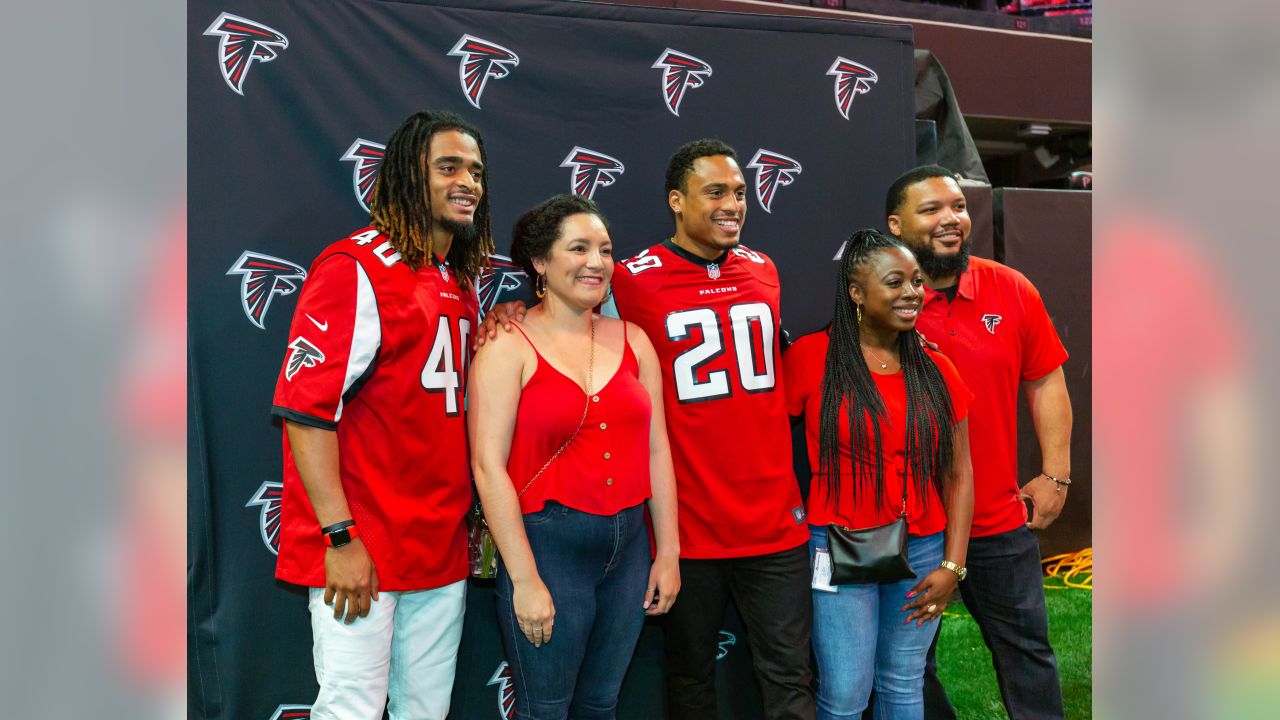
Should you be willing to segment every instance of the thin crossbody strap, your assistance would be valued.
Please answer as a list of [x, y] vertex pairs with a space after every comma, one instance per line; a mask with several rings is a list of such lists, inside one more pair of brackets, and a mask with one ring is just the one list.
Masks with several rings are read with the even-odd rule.
[[[567, 447], [581, 430], [590, 407], [592, 394], [594, 353], [595, 343], [595, 322], [593, 314], [591, 321], [591, 341], [587, 374], [586, 398], [582, 416], [577, 427], [571, 435], [560, 447], [529, 480], [518, 493], [518, 497], [522, 497], [532, 484]], [[905, 493], [904, 495], [904, 509], [905, 507]]]

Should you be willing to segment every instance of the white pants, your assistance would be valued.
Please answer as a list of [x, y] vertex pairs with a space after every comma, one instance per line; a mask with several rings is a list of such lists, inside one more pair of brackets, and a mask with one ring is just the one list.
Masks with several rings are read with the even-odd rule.
[[316, 720], [381, 720], [385, 704], [392, 720], [444, 719], [448, 715], [465, 608], [466, 580], [435, 589], [409, 592], [380, 592], [378, 602], [373, 602], [368, 617], [356, 619], [351, 625], [333, 617], [333, 608], [324, 604], [324, 588], [310, 588], [309, 605], [313, 633], [315, 674], [321, 690], [310, 715]]

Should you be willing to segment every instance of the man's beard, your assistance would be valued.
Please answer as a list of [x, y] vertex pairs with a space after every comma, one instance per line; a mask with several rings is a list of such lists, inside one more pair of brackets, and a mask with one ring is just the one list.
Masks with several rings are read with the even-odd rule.
[[478, 231], [474, 222], [462, 222], [447, 218], [435, 218], [434, 223], [436, 227], [452, 235], [454, 246], [471, 247], [476, 243], [478, 238]]
[[917, 259], [924, 275], [931, 278], [941, 278], [957, 276], [965, 271], [968, 267], [972, 242], [967, 237], [962, 243], [958, 252], [954, 254], [938, 255], [930, 241], [916, 251]]

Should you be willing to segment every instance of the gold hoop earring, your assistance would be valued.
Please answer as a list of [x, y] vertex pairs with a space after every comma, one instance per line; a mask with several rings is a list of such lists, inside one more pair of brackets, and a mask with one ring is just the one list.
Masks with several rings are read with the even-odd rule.
[[537, 298], [541, 299], [545, 296], [547, 291], [546, 284], [546, 279], [544, 274], [538, 274], [535, 280], [534, 287], [535, 294]]
[[862, 314], [860, 305], [856, 305], [856, 313], [857, 325], [861, 327], [862, 321]]

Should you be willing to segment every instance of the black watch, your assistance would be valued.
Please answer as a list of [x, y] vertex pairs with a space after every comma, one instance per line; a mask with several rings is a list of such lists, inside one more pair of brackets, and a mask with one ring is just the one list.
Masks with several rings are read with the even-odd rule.
[[346, 520], [326, 527], [321, 530], [326, 545], [336, 548], [339, 548], [349, 544], [353, 539], [359, 535], [358, 529], [353, 520]]

